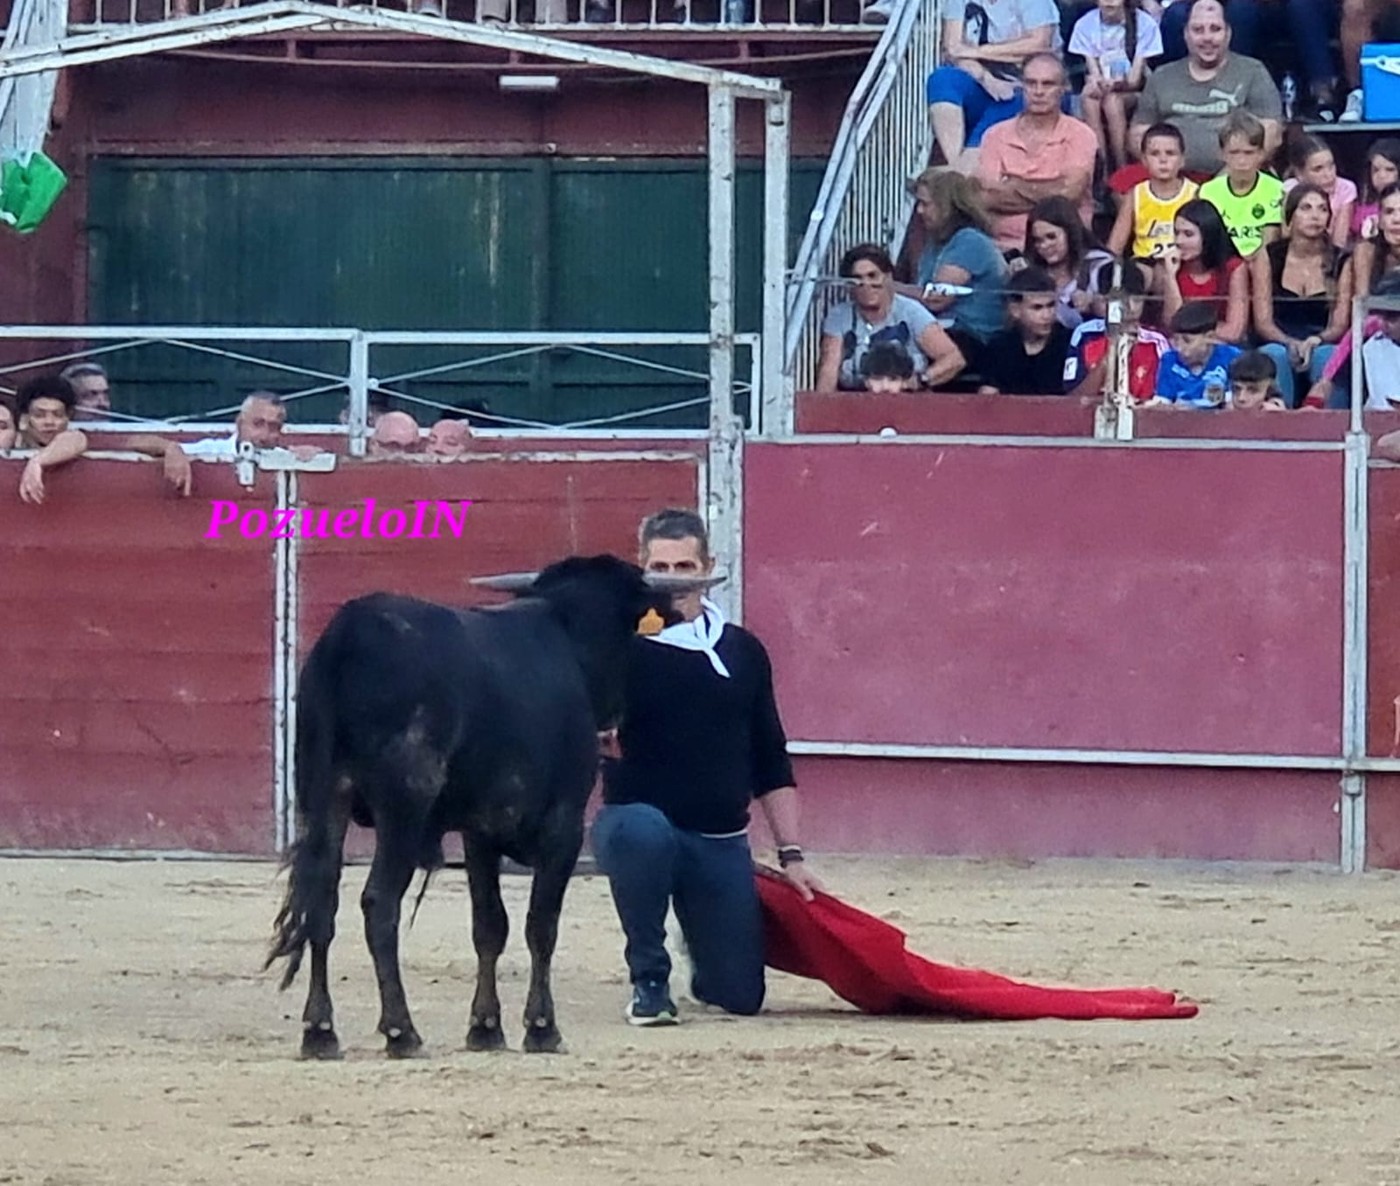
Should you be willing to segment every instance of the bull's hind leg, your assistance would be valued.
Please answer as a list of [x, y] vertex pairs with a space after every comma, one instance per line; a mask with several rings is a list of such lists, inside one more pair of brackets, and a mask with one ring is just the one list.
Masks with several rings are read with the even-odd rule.
[[466, 1041], [469, 1051], [490, 1051], [504, 1048], [505, 1042], [500, 1019], [500, 1005], [497, 988], [497, 963], [507, 941], [509, 921], [500, 892], [500, 854], [476, 840], [468, 833], [463, 833], [465, 862], [471, 896], [473, 941], [478, 963], [477, 980]]
[[311, 944], [311, 971], [308, 997], [303, 1015], [303, 1034], [300, 1052], [302, 1058], [324, 1060], [338, 1059], [342, 1056], [334, 1027], [333, 1010], [328, 983], [328, 954], [329, 942], [317, 942], [313, 940]]
[[581, 843], [581, 836], [561, 851], [552, 852], [537, 861], [532, 883], [529, 910], [526, 925], [526, 937], [532, 961], [530, 986], [524, 1013], [525, 1033], [522, 1049], [530, 1053], [556, 1053], [562, 1049], [562, 1037], [557, 1027], [550, 982], [552, 959], [557, 940], [558, 922], [563, 900]]
[[422, 1041], [411, 1020], [400, 974], [398, 945], [402, 898], [411, 880], [415, 865], [410, 844], [395, 831], [379, 831], [376, 840], [376, 851], [361, 899], [367, 941], [375, 966], [381, 1001], [381, 1014], [378, 1029], [386, 1038], [386, 1053], [393, 1058], [410, 1057], [422, 1047]]
[[328, 952], [335, 933], [343, 859], [343, 850], [348, 823], [351, 788], [347, 780], [338, 779], [325, 833], [318, 843], [323, 847], [316, 865], [321, 884], [316, 891], [325, 903], [325, 910], [308, 919], [308, 938], [311, 951], [310, 985], [303, 1015], [302, 1057], [323, 1060], [338, 1059], [341, 1055], [334, 1024], [333, 1006], [329, 989]]

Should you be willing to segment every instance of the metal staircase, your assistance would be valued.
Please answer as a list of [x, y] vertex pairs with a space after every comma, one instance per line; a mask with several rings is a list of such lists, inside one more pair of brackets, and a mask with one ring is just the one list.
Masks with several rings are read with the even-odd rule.
[[926, 80], [938, 62], [943, 0], [894, 0], [890, 21], [847, 105], [822, 184], [786, 290], [784, 348], [785, 378], [790, 390], [809, 390], [815, 379], [821, 322], [830, 306], [844, 295], [836, 276], [841, 255], [854, 244], [873, 241], [887, 247], [895, 260], [902, 251], [914, 203], [905, 183], [927, 165], [934, 144], [925, 96]]

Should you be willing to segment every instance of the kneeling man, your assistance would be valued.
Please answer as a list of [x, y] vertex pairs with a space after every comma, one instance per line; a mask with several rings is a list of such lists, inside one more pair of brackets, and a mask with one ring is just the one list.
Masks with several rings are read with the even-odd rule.
[[[680, 1019], [669, 989], [671, 962], [664, 945], [667, 909], [673, 902], [692, 964], [691, 991], [696, 1000], [739, 1014], [758, 1013], [764, 998], [764, 935], [747, 835], [750, 801], [757, 799], [769, 823], [785, 874], [807, 897], [822, 886], [804, 864], [797, 829], [797, 797], [766, 650], [752, 633], [726, 622], [718, 606], [698, 592], [675, 599], [683, 623], [635, 640], [629, 662], [627, 698], [618, 739], [621, 755], [604, 760], [604, 804], [592, 828], [593, 849], [610, 886], [626, 938], [625, 956], [634, 992], [625, 1014], [633, 1025], [669, 1025]], [[640, 564], [650, 572], [707, 576], [714, 568], [704, 522], [693, 512], [668, 508], [644, 520], [640, 530]]]

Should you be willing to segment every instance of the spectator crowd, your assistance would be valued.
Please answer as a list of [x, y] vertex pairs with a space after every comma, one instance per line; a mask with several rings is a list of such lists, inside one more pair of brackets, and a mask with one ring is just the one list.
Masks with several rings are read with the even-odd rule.
[[[18, 491], [23, 502], [39, 504], [45, 500], [45, 473], [75, 460], [93, 448], [96, 438], [75, 425], [84, 421], [107, 420], [112, 408], [110, 379], [102, 365], [85, 361], [52, 375], [39, 375], [22, 384], [13, 396], [0, 390], [0, 458], [17, 451], [26, 456]], [[162, 461], [166, 481], [179, 493], [188, 497], [192, 489], [191, 458], [233, 462], [246, 442], [256, 450], [285, 449], [304, 462], [324, 451], [318, 445], [294, 444], [284, 434], [288, 406], [277, 393], [259, 390], [246, 396], [228, 434], [189, 442], [150, 433], [104, 434], [102, 443], [110, 450], [141, 453]], [[466, 455], [472, 435], [468, 420], [442, 417], [425, 431], [409, 412], [390, 410], [382, 398], [372, 393], [368, 410], [370, 434], [366, 449], [371, 460], [388, 460], [417, 457], [434, 461], [453, 461]], [[342, 424], [348, 420], [348, 408], [341, 413]]]
[[[938, 163], [910, 182], [923, 250], [903, 268], [875, 243], [853, 245], [840, 263], [849, 296], [828, 310], [822, 329], [817, 388], [824, 391], [915, 389], [1096, 398], [1105, 390], [1108, 293], [1121, 292], [1130, 363], [1120, 382], [1136, 402], [1198, 408], [1335, 408], [1349, 405], [1351, 367], [1362, 367], [1368, 409], [1400, 406], [1400, 307], [1367, 318], [1360, 360], [1350, 357], [1353, 297], [1400, 296], [1400, 136], [1374, 138], [1351, 177], [1344, 176], [1327, 139], [1302, 132], [1301, 121], [1353, 123], [1364, 114], [1360, 60], [1365, 43], [1400, 38], [1400, 1], [1387, 0], [1020, 0], [971, 0], [943, 25], [943, 62], [926, 81]], [[1293, 59], [1279, 81], [1259, 57], [1270, 9], [1291, 34]]]

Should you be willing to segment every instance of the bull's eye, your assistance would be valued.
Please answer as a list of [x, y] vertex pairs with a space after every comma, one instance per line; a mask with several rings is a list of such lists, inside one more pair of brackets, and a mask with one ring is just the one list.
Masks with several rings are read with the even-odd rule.
[[646, 635], [654, 635], [660, 632], [664, 627], [664, 620], [655, 609], [649, 607], [645, 615], [639, 620], [637, 628], [639, 634]]

